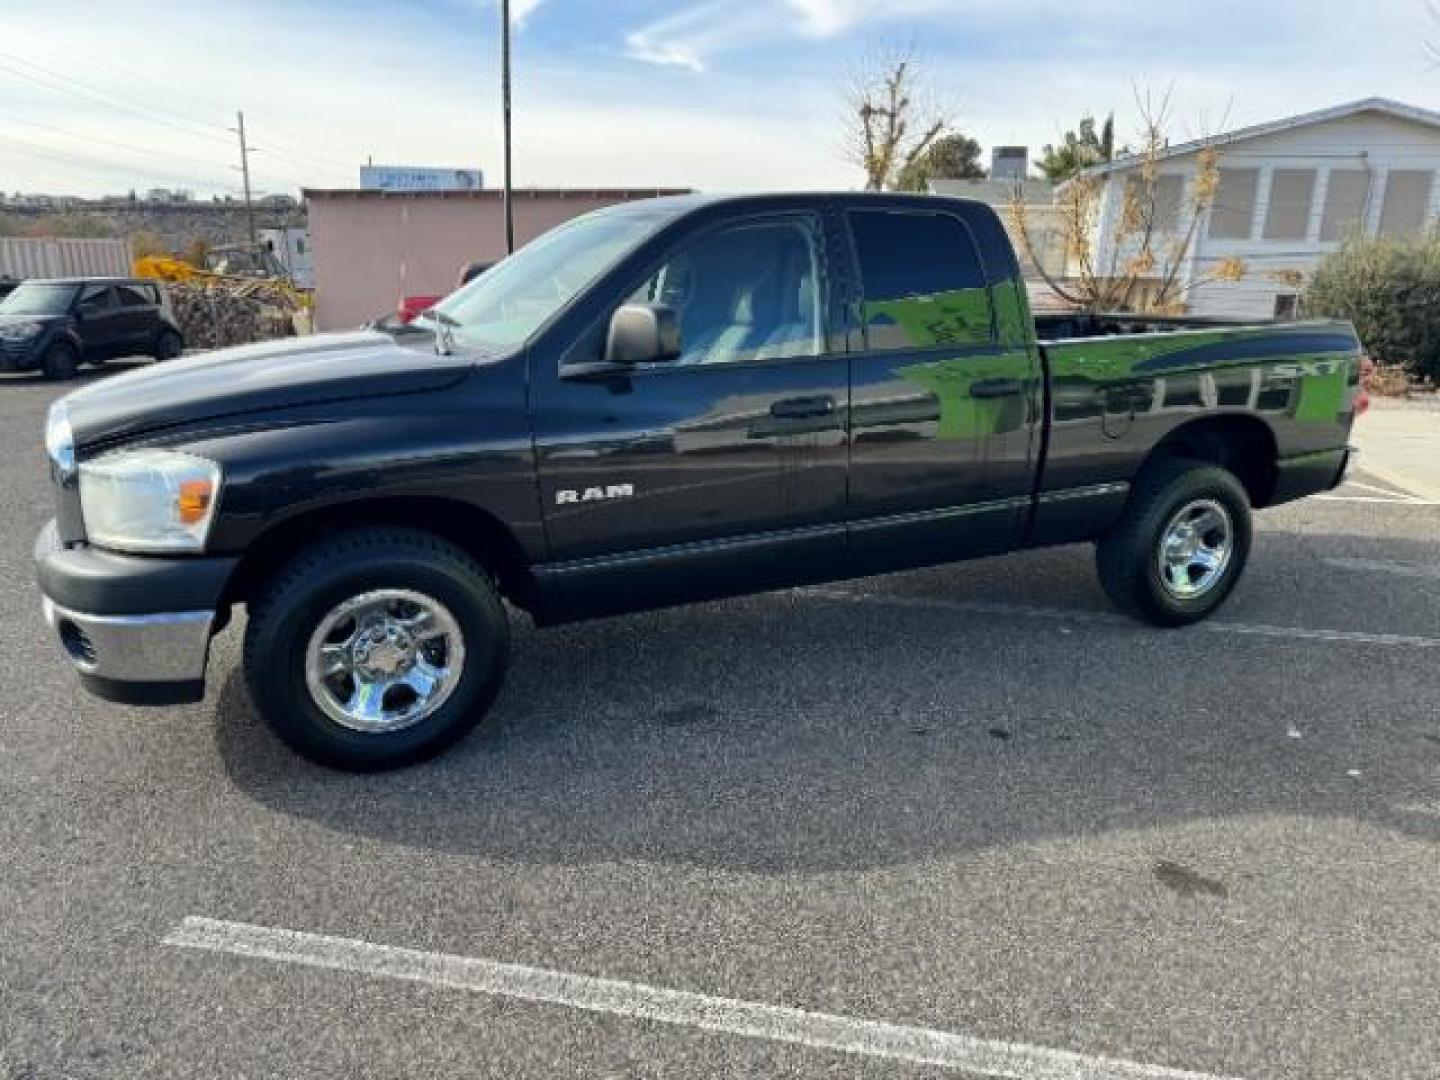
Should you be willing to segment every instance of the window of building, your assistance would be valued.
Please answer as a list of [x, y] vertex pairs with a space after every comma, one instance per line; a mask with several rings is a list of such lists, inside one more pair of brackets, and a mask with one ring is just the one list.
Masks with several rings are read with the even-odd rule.
[[665, 260], [632, 297], [632, 302], [650, 302], [671, 307], [679, 319], [682, 351], [675, 364], [691, 365], [818, 356], [825, 350], [819, 226], [814, 218], [806, 215], [746, 223], [707, 234], [681, 248]]
[[1273, 172], [1263, 236], [1267, 240], [1302, 240], [1307, 237], [1312, 206], [1316, 174], [1315, 169], [1277, 169]]
[[1380, 233], [1389, 236], [1409, 236], [1420, 233], [1427, 222], [1433, 178], [1433, 172], [1414, 170], [1391, 170], [1388, 175], [1381, 214]]
[[1210, 216], [1209, 237], [1216, 239], [1232, 239], [1247, 240], [1251, 238], [1258, 184], [1259, 172], [1258, 168], [1222, 169], [1219, 174], [1219, 183]]
[[1370, 173], [1363, 169], [1332, 169], [1329, 174], [1320, 235], [1322, 241], [1344, 240], [1349, 234], [1362, 229], [1370, 187]]
[[861, 270], [864, 297], [862, 313], [870, 349], [917, 348], [958, 343], [988, 343], [992, 336], [992, 310], [983, 266], [968, 229], [951, 214], [872, 211], [853, 211], [849, 216]]
[[1145, 205], [1153, 196], [1153, 231], [1158, 234], [1173, 234], [1180, 231], [1182, 208], [1186, 178], [1178, 174], [1162, 174], [1155, 178], [1153, 192], [1146, 191], [1143, 178], [1132, 172], [1126, 179], [1126, 199], [1139, 200], [1142, 212], [1149, 208]]
[[1284, 293], [1276, 295], [1274, 303], [1274, 318], [1278, 321], [1294, 321], [1298, 316], [1298, 295], [1293, 293]]

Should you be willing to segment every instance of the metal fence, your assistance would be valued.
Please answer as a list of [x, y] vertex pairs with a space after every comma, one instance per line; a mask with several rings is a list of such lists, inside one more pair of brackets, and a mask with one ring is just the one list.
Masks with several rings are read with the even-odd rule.
[[8, 277], [17, 279], [92, 276], [129, 276], [132, 271], [132, 257], [128, 239], [110, 239], [9, 238], [0, 236], [0, 278]]

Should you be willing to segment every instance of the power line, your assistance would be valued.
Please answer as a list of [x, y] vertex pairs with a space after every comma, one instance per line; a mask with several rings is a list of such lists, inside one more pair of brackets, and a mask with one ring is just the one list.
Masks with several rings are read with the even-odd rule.
[[[313, 145], [313, 141], [292, 135], [285, 129], [262, 119], [260, 128], [264, 133], [264, 141], [271, 143], [278, 142], [282, 143], [280, 150], [269, 149], [278, 156], [295, 155], [329, 166], [348, 169], [355, 167], [355, 161], [324, 153], [319, 153], [304, 147], [308, 144]], [[282, 138], [276, 140], [277, 131]], [[256, 126], [252, 123], [252, 130]]]
[[[282, 127], [266, 122], [261, 122], [268, 142], [277, 141], [271, 133], [278, 132], [282, 142], [289, 144], [277, 156], [295, 155], [320, 163], [348, 170], [354, 166], [354, 161], [343, 157], [332, 148], [321, 148], [328, 152], [317, 152], [315, 137], [311, 135], [301, 135]], [[97, 64], [129, 79], [146, 83], [169, 94], [174, 88], [165, 86], [150, 76], [113, 62], [95, 51], [51, 31], [43, 35], [29, 31], [31, 37], [41, 40], [47, 37], [74, 50], [84, 51], [90, 59], [86, 62]], [[184, 122], [207, 128], [219, 128], [215, 123], [167, 107], [163, 108], [133, 96], [130, 101], [150, 111], [160, 113]], [[79, 81], [57, 72], [52, 72], [53, 76], [83, 85]], [[32, 61], [23, 60], [30, 67], [40, 67]], [[0, 27], [7, 25], [4, 20], [0, 20]]]
[[[67, 77], [51, 73], [42, 66], [19, 61], [43, 73], [39, 76], [0, 59], [0, 69], [48, 89], [88, 98], [116, 110], [165, 126], [194, 138], [221, 140], [221, 136], [199, 131], [167, 119], [155, 110], [123, 104], [117, 96], [100, 90], [96, 90]], [[73, 84], [77, 89], [73, 89], [65, 83]], [[10, 55], [9, 60], [17, 59]], [[219, 131], [226, 130], [220, 126]]]
[[13, 135], [0, 134], [0, 142], [11, 143], [24, 149], [26, 153], [66, 163], [74, 163], [103, 170], [109, 173], [130, 172], [144, 179], [153, 180], [164, 180], [169, 186], [182, 186], [227, 191], [235, 191], [230, 185], [208, 181], [200, 181], [192, 177], [183, 178], [175, 174], [141, 172], [128, 163], [62, 150]]
[[26, 126], [48, 131], [89, 143], [101, 143], [130, 151], [171, 161], [182, 160], [214, 167], [220, 164], [216, 162], [195, 158], [178, 158], [174, 154], [143, 147], [97, 135], [80, 133], [66, 130], [57, 126], [13, 116], [8, 116], [6, 120]]

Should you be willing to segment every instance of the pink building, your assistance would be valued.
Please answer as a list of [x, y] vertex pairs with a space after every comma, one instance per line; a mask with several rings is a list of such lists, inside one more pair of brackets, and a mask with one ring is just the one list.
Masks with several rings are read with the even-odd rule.
[[[504, 229], [500, 191], [404, 192], [311, 189], [305, 192], [315, 269], [317, 329], [346, 329], [395, 310], [401, 296], [448, 294], [455, 287], [461, 267], [470, 261], [495, 262], [504, 256]], [[513, 192], [515, 236], [517, 246], [580, 214], [615, 203], [684, 191], [661, 189], [524, 189]]]

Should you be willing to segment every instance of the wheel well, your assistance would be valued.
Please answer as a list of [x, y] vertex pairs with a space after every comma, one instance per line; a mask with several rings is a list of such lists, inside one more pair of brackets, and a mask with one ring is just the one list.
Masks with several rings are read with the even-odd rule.
[[530, 608], [535, 584], [525, 555], [511, 532], [493, 515], [468, 503], [437, 497], [395, 497], [345, 503], [302, 513], [267, 530], [250, 545], [227, 586], [224, 604], [249, 601], [298, 553], [328, 533], [343, 529], [388, 526], [418, 529], [445, 538], [481, 563], [495, 578], [502, 595], [522, 607]]
[[1187, 423], [1168, 433], [1152, 451], [1145, 463], [1172, 457], [1191, 457], [1218, 465], [1233, 473], [1245, 487], [1252, 506], [1261, 507], [1267, 505], [1274, 489], [1279, 449], [1273, 432], [1263, 420], [1249, 416], [1208, 417]]

